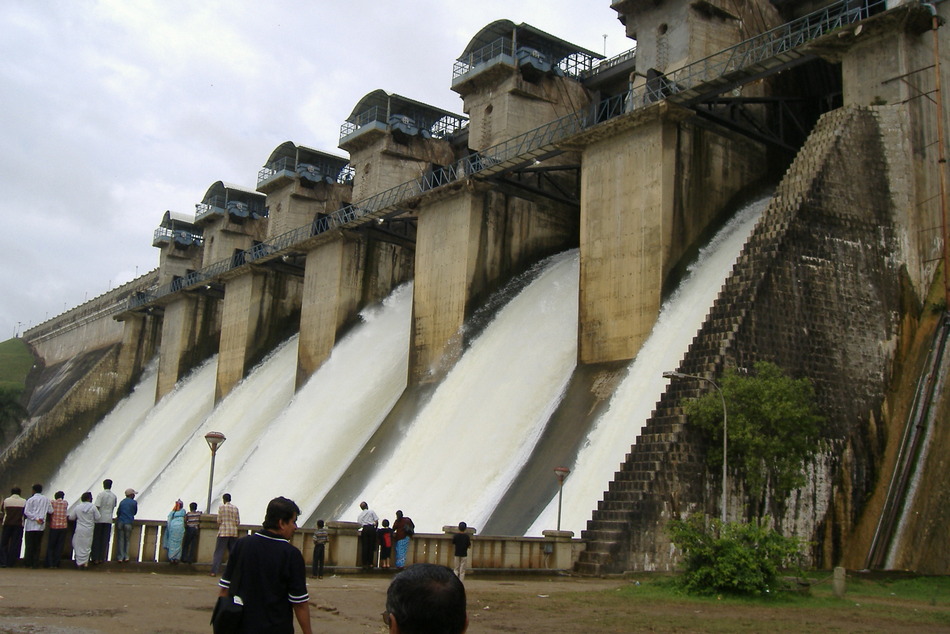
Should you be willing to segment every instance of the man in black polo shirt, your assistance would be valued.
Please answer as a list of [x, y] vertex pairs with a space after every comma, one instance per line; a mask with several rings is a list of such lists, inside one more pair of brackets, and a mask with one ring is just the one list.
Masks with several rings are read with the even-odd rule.
[[301, 509], [292, 501], [282, 496], [270, 501], [267, 507], [262, 530], [252, 535], [239, 539], [231, 552], [224, 575], [219, 582], [221, 596], [240, 596], [244, 606], [241, 631], [251, 633], [265, 632], [294, 634], [293, 620], [295, 616], [304, 634], [312, 634], [304, 558], [298, 549], [289, 543], [296, 529], [296, 521]]

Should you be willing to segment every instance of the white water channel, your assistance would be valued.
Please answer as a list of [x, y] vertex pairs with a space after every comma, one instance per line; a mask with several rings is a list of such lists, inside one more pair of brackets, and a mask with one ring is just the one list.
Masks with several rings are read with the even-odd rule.
[[[668, 380], [662, 377], [663, 371], [676, 369], [698, 331], [769, 199], [763, 198], [745, 207], [704, 247], [678, 288], [664, 304], [650, 336], [628, 369], [627, 374], [612, 397], [608, 409], [593, 426], [574, 464], [568, 466], [571, 470], [563, 485], [561, 528], [579, 535], [613, 477], [650, 416]], [[527, 535], [540, 535], [542, 530], [556, 527], [558, 500], [555, 496], [527, 531]]]
[[385, 462], [352, 503], [352, 520], [356, 519], [358, 500], [369, 500], [379, 515], [393, 520], [396, 509], [403, 509], [423, 532], [441, 532], [442, 526], [464, 521], [473, 526], [482, 526], [526, 461], [563, 394], [576, 364], [578, 257], [575, 250], [550, 259], [540, 276], [505, 306], [461, 358], [416, 417], [392, 457]]
[[[84, 491], [98, 492], [102, 478], [113, 478], [118, 493], [130, 486], [140, 491], [139, 519], [164, 519], [176, 498], [206, 506], [210, 452], [202, 437], [210, 430], [223, 432], [228, 439], [217, 454], [212, 511], [225, 490], [231, 493], [245, 523], [260, 523], [267, 500], [279, 494], [296, 500], [306, 519], [361, 451], [404, 391], [407, 383], [412, 287], [399, 287], [382, 305], [363, 310], [361, 323], [340, 340], [327, 361], [295, 395], [296, 336], [278, 347], [217, 405], [213, 406], [216, 358], [199, 367], [155, 405], [155, 367], [150, 365], [138, 387], [92, 430], [51, 480], [50, 490], [63, 489], [72, 503]], [[338, 519], [356, 520], [358, 500], [366, 498], [381, 517], [393, 518], [396, 509], [404, 509], [422, 532], [439, 532], [442, 526], [463, 520], [482, 527], [521, 469], [561, 399], [575, 367], [577, 330], [578, 254], [573, 251], [548, 259], [538, 277], [502, 308], [422, 406], [392, 452], [376, 463], [363, 490]], [[742, 212], [707, 248], [678, 292], [665, 304], [658, 325], [604, 415], [591, 432], [565, 485], [562, 527], [579, 533], [664, 387], [661, 371], [675, 368], [700, 325], [765, 201]], [[554, 527], [555, 499], [527, 534]]]

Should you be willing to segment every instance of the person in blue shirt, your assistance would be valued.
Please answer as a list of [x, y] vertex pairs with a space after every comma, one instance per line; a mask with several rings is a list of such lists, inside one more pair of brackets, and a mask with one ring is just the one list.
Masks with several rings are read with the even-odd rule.
[[125, 490], [125, 498], [118, 505], [116, 520], [116, 560], [120, 563], [127, 563], [129, 560], [129, 548], [130, 538], [133, 527], [134, 518], [137, 513], [137, 502], [134, 498], [137, 493], [134, 489], [129, 488]]

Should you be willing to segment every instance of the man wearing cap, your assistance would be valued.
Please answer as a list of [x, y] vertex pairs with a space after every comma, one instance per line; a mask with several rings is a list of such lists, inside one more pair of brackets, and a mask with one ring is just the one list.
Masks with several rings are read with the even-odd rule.
[[118, 505], [116, 520], [116, 560], [120, 563], [127, 563], [129, 560], [129, 545], [130, 537], [133, 527], [134, 518], [137, 512], [137, 503], [134, 498], [137, 493], [134, 489], [129, 488], [125, 490], [125, 497]]

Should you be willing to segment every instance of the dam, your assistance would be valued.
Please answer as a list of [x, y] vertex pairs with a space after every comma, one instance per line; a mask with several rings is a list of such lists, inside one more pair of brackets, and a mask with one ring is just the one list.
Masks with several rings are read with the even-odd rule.
[[[216, 181], [208, 188], [193, 217], [167, 212], [155, 232], [159, 269], [23, 333], [44, 368], [31, 397], [29, 425], [0, 458], [5, 478], [91, 488], [101, 476], [143, 490], [142, 505], [158, 515], [179, 494], [201, 499], [207, 455], [203, 434], [238, 419], [223, 452], [219, 488], [265, 484], [274, 492], [293, 492], [310, 518], [351, 519], [361, 496], [406, 508], [431, 489], [470, 504], [422, 506], [413, 515], [429, 529], [464, 519], [488, 534], [527, 534], [551, 527], [556, 465], [582, 474], [591, 459], [609, 463], [600, 485], [570, 501], [570, 527], [587, 545], [576, 569], [590, 574], [676, 565], [663, 526], [670, 519], [696, 510], [717, 513], [717, 478], [704, 467], [705, 447], [682, 416], [677, 399], [697, 394], [697, 385], [664, 385], [661, 371], [674, 369], [711, 378], [765, 359], [813, 382], [828, 425], [807, 485], [775, 520], [782, 529], [816, 542], [810, 557], [819, 566], [858, 562], [867, 551], [877, 497], [893, 466], [889, 457], [905, 413], [892, 395], [897, 380], [916, 382], [914, 343], [921, 335], [946, 236], [944, 107], [936, 106], [945, 52], [935, 45], [946, 3], [648, 3], [625, 0], [612, 3], [636, 49], [610, 60], [528, 25], [499, 20], [477, 32], [454, 64], [450, 88], [462, 98], [462, 115], [378, 89], [363, 96], [341, 128], [339, 146], [349, 158], [289, 141], [272, 150], [253, 188]], [[709, 295], [674, 320], [687, 329], [684, 346], [649, 347], [670, 301], [696, 279]], [[730, 254], [700, 250], [725, 229], [742, 243]], [[81, 454], [100, 458], [125, 446], [129, 465], [105, 460], [94, 474]], [[281, 462], [313, 464], [287, 480], [267, 479]], [[644, 390], [647, 404], [626, 410], [614, 396]], [[713, 257], [724, 257], [726, 271], [703, 279], [699, 272]], [[733, 493], [729, 517], [744, 518], [742, 490]], [[609, 427], [608, 453], [585, 457]], [[744, 231], [728, 222], [734, 215], [756, 225]], [[642, 365], [646, 354], [662, 359], [665, 366]]]

